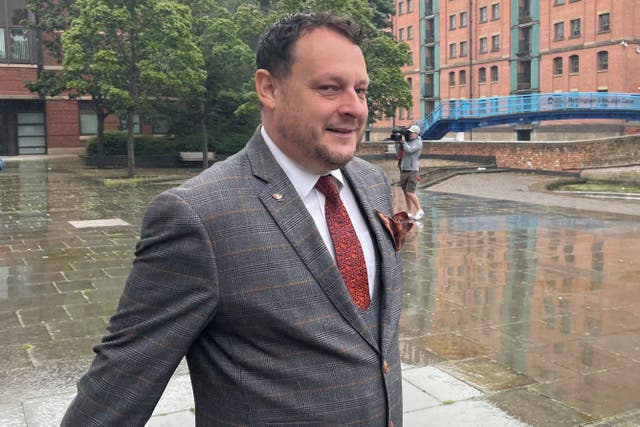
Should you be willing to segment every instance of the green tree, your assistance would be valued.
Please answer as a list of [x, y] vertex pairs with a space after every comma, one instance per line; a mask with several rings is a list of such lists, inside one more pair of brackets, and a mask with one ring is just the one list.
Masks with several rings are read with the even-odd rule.
[[[203, 160], [203, 167], [207, 166], [204, 153], [208, 150], [208, 135], [213, 134], [214, 144], [219, 151], [231, 151], [225, 146], [234, 135], [241, 134], [243, 142], [248, 138], [247, 124], [258, 121], [244, 116], [238, 120], [237, 108], [243, 104], [248, 85], [252, 81], [254, 68], [253, 63], [254, 56], [250, 47], [243, 40], [241, 26], [233, 20], [233, 14], [213, 0], [185, 0], [191, 8], [193, 19], [193, 27], [197, 45], [204, 59], [204, 68], [206, 75], [204, 84], [205, 90], [198, 99], [198, 104], [190, 107], [198, 113], [193, 115], [199, 118], [199, 127], [202, 138]], [[244, 11], [247, 7], [241, 6]]]
[[146, 111], [152, 103], [169, 99], [181, 99], [202, 91], [205, 74], [203, 68], [204, 62], [193, 35], [191, 11], [188, 7], [171, 0], [76, 0], [77, 17], [73, 18], [70, 28], [62, 37], [62, 46], [64, 51], [63, 70], [67, 77], [67, 88], [82, 93], [91, 93], [95, 89], [111, 108], [127, 118], [127, 136], [128, 175], [132, 177], [135, 173], [133, 118], [136, 111]]

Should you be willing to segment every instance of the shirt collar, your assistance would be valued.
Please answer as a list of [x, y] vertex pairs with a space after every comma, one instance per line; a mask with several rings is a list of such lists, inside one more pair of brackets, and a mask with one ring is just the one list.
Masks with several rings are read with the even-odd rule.
[[[303, 201], [310, 193], [313, 189], [320, 175], [311, 173], [293, 160], [282, 151], [273, 141], [269, 136], [263, 126], [261, 126], [261, 134], [268, 147], [278, 164], [283, 170], [296, 190], [296, 191]], [[329, 172], [338, 182], [339, 188], [344, 187], [344, 177], [340, 169], [336, 169]]]

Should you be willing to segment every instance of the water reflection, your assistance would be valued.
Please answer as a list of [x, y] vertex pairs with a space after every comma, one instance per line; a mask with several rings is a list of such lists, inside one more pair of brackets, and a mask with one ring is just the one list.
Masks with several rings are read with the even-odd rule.
[[[640, 296], [638, 281], [640, 242], [640, 223], [605, 215], [593, 216], [540, 206], [452, 195], [426, 193], [422, 198], [426, 213], [422, 228], [412, 236], [415, 248], [402, 253], [405, 264], [405, 296], [402, 324], [404, 362], [419, 364], [477, 356], [475, 352], [461, 352], [460, 356], [451, 357], [451, 349], [473, 344], [482, 349], [481, 353], [539, 382], [557, 380], [554, 387], [545, 386], [543, 391], [555, 398], [572, 400], [570, 404], [586, 413], [605, 417], [622, 408], [637, 408], [640, 404], [640, 384], [629, 385], [632, 394], [618, 396], [617, 405], [595, 404], [592, 398], [584, 402], [574, 389], [587, 386], [597, 394], [606, 388], [605, 380], [593, 373], [629, 366], [638, 367], [640, 348], [623, 344], [631, 338], [640, 343], [640, 318], [636, 314]], [[426, 342], [426, 337], [443, 337], [442, 342]]]

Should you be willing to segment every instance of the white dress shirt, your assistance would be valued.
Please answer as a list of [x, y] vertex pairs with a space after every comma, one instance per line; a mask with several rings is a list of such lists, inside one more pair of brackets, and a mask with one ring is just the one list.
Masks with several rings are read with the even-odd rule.
[[[290, 158], [271, 140], [265, 129], [261, 126], [261, 134], [276, 161], [283, 170], [296, 190], [313, 219], [324, 242], [335, 260], [335, 251], [325, 217], [324, 207], [325, 197], [321, 192], [315, 189], [315, 185], [320, 176], [309, 172]], [[373, 241], [366, 222], [359, 208], [356, 198], [340, 170], [336, 169], [329, 173], [337, 180], [341, 199], [349, 215], [363, 250], [367, 269], [370, 295], [373, 299], [373, 293], [377, 284], [376, 252], [373, 245]]]

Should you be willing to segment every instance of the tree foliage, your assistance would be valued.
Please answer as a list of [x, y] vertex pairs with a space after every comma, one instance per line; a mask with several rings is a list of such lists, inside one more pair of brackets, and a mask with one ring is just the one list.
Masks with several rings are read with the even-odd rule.
[[64, 51], [63, 68], [68, 77], [67, 87], [84, 94], [96, 90], [109, 102], [110, 107], [121, 114], [127, 114], [129, 140], [129, 176], [135, 173], [133, 142], [133, 112], [147, 110], [150, 104], [161, 99], [186, 97], [203, 90], [204, 70], [204, 60], [193, 36], [191, 12], [189, 8], [174, 1], [166, 0], [76, 0], [75, 5], [79, 15], [72, 20], [71, 27], [61, 38]]

